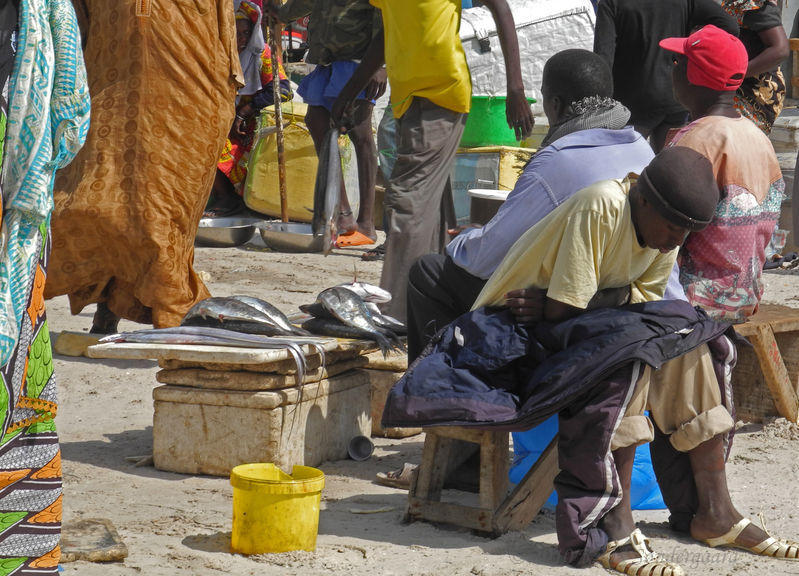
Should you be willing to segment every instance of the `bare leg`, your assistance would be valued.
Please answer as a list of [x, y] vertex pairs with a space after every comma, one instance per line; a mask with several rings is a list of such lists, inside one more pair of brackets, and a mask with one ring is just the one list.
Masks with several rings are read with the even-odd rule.
[[353, 143], [358, 165], [359, 191], [359, 212], [357, 220], [357, 230], [374, 240], [377, 238], [374, 223], [375, 188], [377, 173], [377, 153], [376, 146], [372, 131], [372, 115], [373, 105], [365, 100], [359, 100], [356, 105], [354, 115], [354, 127], [350, 130], [349, 135]]
[[110, 311], [110, 310], [105, 302], [98, 302], [94, 316], [92, 326], [89, 332], [92, 334], [112, 334], [117, 332], [119, 322], [120, 318]]
[[[305, 122], [308, 128], [314, 143], [315, 148], [318, 155], [325, 136], [330, 129], [331, 125], [331, 120], [329, 111], [325, 108], [321, 106], [309, 106], [306, 113]], [[337, 224], [339, 234], [345, 234], [354, 231], [356, 226], [346, 192], [346, 190], [342, 176], [340, 188], [341, 192], [340, 197], [340, 211], [341, 215]]]
[[[697, 489], [698, 509], [691, 525], [691, 534], [695, 539], [703, 541], [707, 539], [720, 536], [728, 532], [733, 525], [744, 518], [735, 508], [731, 500], [726, 480], [726, 466], [724, 461], [722, 436], [719, 435], [701, 444], [689, 452], [690, 460]], [[750, 524], [739, 536], [736, 541], [738, 544], [749, 547], [756, 545], [766, 539], [768, 535], [754, 524]]]
[[241, 197], [237, 194], [233, 185], [224, 173], [217, 169], [210, 196], [204, 212], [204, 216], [209, 217], [230, 215], [244, 209], [245, 205]]

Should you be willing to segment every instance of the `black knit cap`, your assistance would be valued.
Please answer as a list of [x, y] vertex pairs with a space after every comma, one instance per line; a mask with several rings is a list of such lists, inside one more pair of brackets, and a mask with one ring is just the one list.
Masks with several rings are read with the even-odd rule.
[[713, 173], [711, 163], [706, 157], [692, 149], [682, 146], [672, 146], [661, 151], [642, 172], [636, 184], [640, 192], [655, 208], [662, 216], [671, 222], [689, 230], [700, 230], [708, 225], [712, 219], [719, 200], [719, 188]]

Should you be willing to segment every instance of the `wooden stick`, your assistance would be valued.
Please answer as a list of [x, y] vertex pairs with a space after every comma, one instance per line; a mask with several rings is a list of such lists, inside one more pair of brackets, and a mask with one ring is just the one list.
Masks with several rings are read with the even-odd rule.
[[280, 82], [279, 65], [280, 55], [282, 51], [281, 36], [282, 25], [275, 19], [269, 17], [270, 42], [273, 82], [277, 152], [281, 216], [282, 222], [288, 222], [288, 213], [284, 148], [283, 120], [282, 116]]

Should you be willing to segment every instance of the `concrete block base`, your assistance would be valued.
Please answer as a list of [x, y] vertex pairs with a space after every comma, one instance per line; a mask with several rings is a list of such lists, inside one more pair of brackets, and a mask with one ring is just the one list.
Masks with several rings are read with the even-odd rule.
[[271, 462], [288, 471], [295, 465], [316, 466], [326, 461], [346, 458], [348, 441], [356, 435], [369, 435], [372, 427], [369, 376], [362, 370], [354, 370], [316, 383], [302, 385], [301, 391], [295, 387], [277, 390], [261, 391], [201, 389], [185, 386], [165, 385], [154, 389], [153, 452], [154, 464], [157, 469], [183, 473], [227, 476], [233, 467], [241, 463]]

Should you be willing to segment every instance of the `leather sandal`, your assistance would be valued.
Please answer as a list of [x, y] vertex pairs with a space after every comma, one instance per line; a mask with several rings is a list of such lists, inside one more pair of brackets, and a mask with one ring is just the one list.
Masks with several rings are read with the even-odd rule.
[[[649, 541], [639, 529], [635, 529], [628, 537], [618, 540], [608, 542], [606, 551], [596, 559], [606, 569], [632, 576], [684, 576], [685, 572], [679, 565], [665, 560], [649, 548]], [[614, 564], [611, 561], [611, 554], [620, 548], [629, 545], [640, 557], [622, 560]]]
[[[799, 560], [799, 543], [775, 538], [769, 536], [758, 544], [750, 547], [736, 543], [736, 539], [751, 522], [748, 518], [744, 518], [734, 525], [728, 532], [721, 536], [713, 538], [705, 539], [704, 542], [711, 547], [728, 546], [744, 550], [760, 555], [775, 558], [793, 560]], [[761, 517], [764, 532], [768, 533]]]

